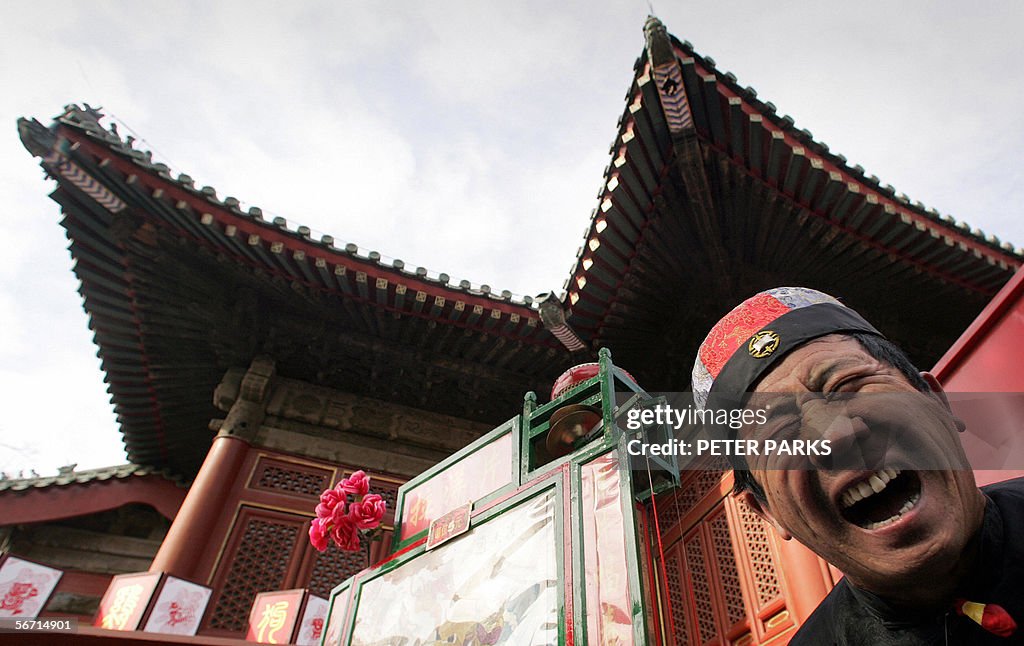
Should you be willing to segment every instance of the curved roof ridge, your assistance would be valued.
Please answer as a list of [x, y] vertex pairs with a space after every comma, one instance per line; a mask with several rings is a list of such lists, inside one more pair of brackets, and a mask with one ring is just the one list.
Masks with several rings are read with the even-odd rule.
[[57, 475], [10, 478], [0, 479], [0, 492], [7, 490], [16, 491], [54, 486], [62, 486], [114, 479], [122, 479], [134, 476], [146, 476], [151, 475], [158, 476], [182, 487], [186, 487], [188, 483], [184, 479], [174, 474], [169, 469], [161, 469], [133, 463], [82, 470], [74, 470], [74, 464], [71, 468], [63, 467]]
[[895, 200], [916, 213], [942, 225], [954, 227], [978, 242], [997, 250], [1007, 252], [1024, 261], [1024, 248], [1017, 247], [1008, 241], [1002, 241], [997, 237], [954, 217], [949, 214], [943, 214], [934, 208], [899, 192], [890, 184], [883, 184], [876, 175], [870, 174], [859, 164], [851, 164], [844, 154], [833, 152], [825, 142], [815, 139], [812, 132], [805, 128], [797, 128], [795, 119], [787, 114], [780, 114], [773, 102], [761, 100], [753, 86], [740, 86], [737, 76], [731, 72], [720, 70], [712, 57], [699, 54], [688, 40], [680, 40], [672, 34], [667, 34], [673, 45], [699, 61], [707, 69], [714, 72], [719, 82], [723, 82], [740, 97], [754, 106], [775, 125], [801, 143], [827, 159], [867, 185]]
[[[264, 212], [260, 207], [250, 206], [243, 212], [241, 200], [232, 196], [218, 197], [216, 189], [207, 185], [197, 188], [195, 181], [189, 174], [181, 173], [174, 177], [168, 164], [154, 161], [152, 151], [136, 149], [132, 144], [138, 139], [128, 134], [122, 139], [115, 120], [87, 103], [66, 105], [63, 113], [54, 118], [55, 122], [76, 129], [114, 152], [183, 189], [229, 211], [235, 215], [265, 226], [273, 226], [286, 236], [312, 244], [327, 252], [345, 255], [355, 260], [400, 275], [417, 279], [441, 289], [537, 310], [532, 296], [516, 294], [509, 290], [496, 290], [486, 283], [478, 283], [465, 279], [456, 280], [449, 273], [436, 271], [420, 266], [408, 270], [404, 260], [387, 256], [375, 250], [366, 249], [353, 242], [342, 243], [329, 234], [321, 234], [318, 240], [313, 237], [314, 230], [304, 225], [288, 226], [288, 218], [273, 215], [270, 220], [264, 219]], [[26, 140], [27, 131], [31, 128], [38, 139], [47, 137], [37, 130], [43, 126], [34, 120], [38, 127], [33, 128], [28, 121], [23, 119], [26, 125], [22, 126], [22, 140], [33, 155], [45, 156], [44, 147]], [[110, 120], [110, 128], [105, 127], [99, 121], [105, 118]]]
[[[566, 320], [584, 341], [596, 347], [614, 345], [618, 360], [641, 372], [652, 338], [664, 338], [667, 325], [704, 327], [721, 303], [734, 299], [745, 286], [797, 281], [863, 299], [862, 305], [890, 321], [894, 337], [911, 346], [921, 359], [929, 359], [973, 316], [1024, 263], [1024, 251], [910, 199], [821, 143], [750, 88], [741, 88], [734, 74], [718, 70], [713, 59], [697, 54], [691, 44], [671, 36], [656, 18], [645, 23], [646, 46], [637, 60], [594, 209], [565, 286]], [[916, 303], [922, 311], [951, 301], [958, 305], [926, 338], [914, 339], [912, 317], [903, 304]], [[682, 388], [689, 375], [673, 373], [677, 358], [649, 371], [664, 380], [663, 389]], [[683, 355], [690, 340], [684, 332], [671, 343]], [[869, 291], [885, 287], [887, 299], [871, 301]]]

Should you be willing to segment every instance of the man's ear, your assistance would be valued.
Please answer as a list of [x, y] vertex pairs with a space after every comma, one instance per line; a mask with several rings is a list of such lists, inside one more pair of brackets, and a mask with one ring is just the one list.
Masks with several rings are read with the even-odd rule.
[[750, 490], [743, 490], [735, 495], [742, 505], [743, 503], [756, 514], [774, 527], [778, 535], [784, 540], [791, 540], [792, 536], [775, 518], [771, 513], [766, 504], [762, 503]]
[[[940, 400], [947, 410], [952, 411], [948, 398], [943, 388], [937, 378], [931, 373], [923, 370], [920, 375], [928, 385], [932, 393]], [[953, 418], [959, 432], [964, 432], [966, 428], [966, 424], [959, 418], [954, 415]]]

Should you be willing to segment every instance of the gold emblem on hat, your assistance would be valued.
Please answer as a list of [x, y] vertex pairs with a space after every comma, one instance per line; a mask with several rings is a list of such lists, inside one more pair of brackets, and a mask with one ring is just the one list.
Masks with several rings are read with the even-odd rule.
[[780, 338], [778, 334], [769, 330], [762, 330], [753, 336], [748, 343], [748, 351], [751, 356], [755, 358], [763, 358], [772, 354], [778, 347], [780, 342]]

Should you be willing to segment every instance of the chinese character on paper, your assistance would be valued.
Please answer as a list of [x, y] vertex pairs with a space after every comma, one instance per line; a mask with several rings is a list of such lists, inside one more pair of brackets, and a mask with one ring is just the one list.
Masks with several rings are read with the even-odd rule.
[[127, 623], [134, 613], [140, 597], [143, 592], [143, 586], [139, 584], [133, 584], [118, 589], [110, 609], [103, 616], [101, 627], [106, 629], [125, 630]]
[[273, 604], [266, 604], [258, 626], [257, 640], [262, 643], [278, 643], [276, 639], [276, 634], [283, 626], [287, 618], [288, 601], [280, 601]]

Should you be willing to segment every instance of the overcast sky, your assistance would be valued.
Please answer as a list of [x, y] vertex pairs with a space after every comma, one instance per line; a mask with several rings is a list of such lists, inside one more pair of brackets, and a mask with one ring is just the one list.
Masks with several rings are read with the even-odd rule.
[[[171, 2], [4, 3], [0, 9], [0, 201], [4, 205], [0, 269], [0, 471], [54, 473], [59, 465], [77, 462], [80, 469], [123, 463], [125, 456], [73, 275], [57, 205], [46, 197], [54, 187], [17, 139], [15, 118], [28, 115], [48, 124], [67, 102], [100, 105], [165, 164], [267, 213], [428, 269], [527, 295], [561, 288], [583, 238], [643, 40], [647, 1], [626, 2]], [[673, 2], [660, 0], [653, 7], [673, 35], [685, 39], [837, 152], [912, 198], [1018, 245], [1024, 245], [1022, 169], [1024, 165], [1024, 46], [1024, 2], [1001, 2]]]

